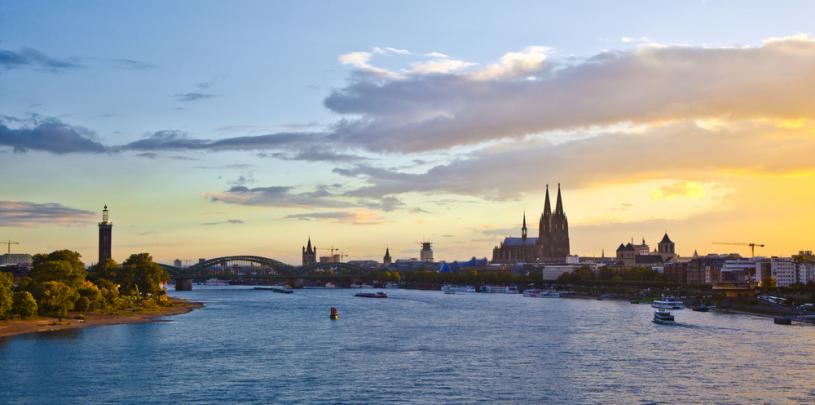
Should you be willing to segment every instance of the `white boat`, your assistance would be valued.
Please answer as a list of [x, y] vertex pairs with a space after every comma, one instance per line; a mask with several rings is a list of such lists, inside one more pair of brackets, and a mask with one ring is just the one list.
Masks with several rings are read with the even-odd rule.
[[527, 289], [523, 291], [523, 296], [526, 297], [539, 298], [542, 290], [533, 288], [531, 289]]
[[559, 292], [554, 290], [545, 290], [540, 293], [540, 298], [558, 298], [561, 296]]
[[484, 293], [502, 293], [517, 294], [519, 289], [515, 286], [503, 286], [485, 285], [481, 286], [479, 292]]
[[227, 282], [222, 280], [212, 278], [205, 281], [204, 285], [209, 286], [226, 286], [231, 285]]
[[674, 324], [675, 320], [674, 316], [668, 311], [663, 309], [658, 309], [654, 314], [653, 322], [659, 324]]
[[469, 285], [465, 286], [461, 286], [445, 284], [441, 289], [445, 294], [468, 293], [475, 293], [476, 291], [474, 287]]
[[334, 283], [328, 282], [325, 284], [325, 288], [336, 288], [336, 285]]
[[653, 308], [671, 310], [669, 309], [678, 310], [684, 309], [684, 304], [682, 301], [670, 296], [664, 298], [661, 300], [653, 301], [651, 305]]

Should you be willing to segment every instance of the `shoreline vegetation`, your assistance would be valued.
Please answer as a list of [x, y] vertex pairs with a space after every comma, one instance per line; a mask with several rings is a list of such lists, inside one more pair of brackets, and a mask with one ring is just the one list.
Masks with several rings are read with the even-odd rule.
[[79, 313], [70, 313], [66, 318], [40, 317], [22, 320], [0, 320], [0, 339], [19, 335], [35, 333], [42, 333], [82, 328], [96, 326], [156, 322], [161, 317], [184, 314], [203, 307], [203, 303], [176, 298], [170, 298], [168, 303], [163, 306], [138, 308], [118, 311]]

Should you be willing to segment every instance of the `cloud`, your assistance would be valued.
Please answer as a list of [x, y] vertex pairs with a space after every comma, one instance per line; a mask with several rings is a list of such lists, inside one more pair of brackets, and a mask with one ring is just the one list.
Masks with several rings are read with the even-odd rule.
[[696, 182], [678, 182], [663, 186], [656, 190], [651, 193], [651, 198], [659, 200], [681, 197], [692, 198], [698, 198], [704, 195], [704, 191], [700, 183]]
[[34, 227], [40, 225], [66, 225], [89, 224], [93, 223], [94, 213], [89, 211], [67, 207], [58, 203], [39, 203], [20, 201], [0, 201], [0, 227]]
[[228, 219], [228, 220], [212, 222], [206, 222], [201, 224], [205, 226], [210, 226], [228, 224], [244, 224], [244, 221], [237, 219]]
[[411, 53], [409, 50], [390, 47], [374, 47], [373, 49], [373, 53], [382, 54], [393, 54], [406, 55], [410, 55]]
[[294, 187], [284, 186], [248, 187], [242, 184], [237, 184], [222, 192], [213, 192], [204, 194], [210, 201], [231, 204], [287, 208], [364, 208], [385, 211], [393, 211], [404, 207], [404, 202], [393, 196], [358, 196], [348, 195], [341, 191], [332, 191], [329, 186], [319, 185], [310, 191], [297, 191]]
[[339, 55], [338, 60], [341, 64], [353, 66], [361, 72], [372, 74], [377, 77], [395, 79], [401, 78], [402, 75], [384, 68], [377, 67], [371, 64], [370, 60], [372, 56], [372, 52], [359, 51]]
[[337, 140], [347, 144], [362, 145], [373, 151], [419, 152], [505, 139], [521, 139], [532, 134], [629, 124], [650, 125], [672, 120], [723, 118], [731, 119], [794, 118], [815, 116], [815, 74], [815, 40], [808, 37], [791, 37], [769, 40], [756, 47], [721, 47], [715, 48], [660, 45], [644, 45], [625, 50], [604, 52], [576, 62], [558, 61], [547, 47], [529, 47], [522, 51], [507, 53], [497, 62], [476, 70], [443, 75], [403, 75], [391, 79], [355, 77], [344, 87], [333, 91], [323, 102], [332, 112], [355, 117], [336, 123], [335, 134]]
[[328, 220], [333, 222], [344, 223], [355, 225], [373, 225], [380, 224], [384, 222], [382, 218], [372, 213], [360, 212], [334, 211], [326, 211], [324, 212], [317, 212], [294, 214], [287, 215], [282, 219], [292, 219], [306, 221], [313, 221]]
[[214, 94], [198, 92], [189, 92], [185, 93], [177, 94], [174, 96], [178, 101], [187, 102], [195, 101], [205, 99], [211, 98], [217, 96]]
[[445, 58], [437, 58], [426, 61], [415, 62], [406, 70], [410, 73], [423, 74], [446, 74], [463, 70], [472, 66], [476, 65], [475, 63], [452, 59], [444, 57]]
[[130, 70], [147, 70], [156, 68], [156, 65], [136, 60], [130, 59], [110, 59], [109, 61], [115, 66], [121, 69]]
[[17, 51], [0, 49], [0, 68], [9, 69], [13, 69], [27, 67], [53, 72], [57, 72], [67, 70], [81, 68], [82, 66], [73, 60], [53, 58], [33, 48], [24, 47]]
[[[413, 192], [433, 194], [439, 192], [475, 196], [495, 200], [515, 199], [528, 192], [541, 191], [545, 183], [563, 183], [572, 189], [612, 182], [632, 182], [653, 179], [682, 178], [686, 181], [703, 181], [711, 176], [738, 173], [781, 173], [815, 169], [815, 162], [811, 158], [815, 143], [810, 127], [792, 129], [779, 127], [770, 123], [750, 122], [735, 123], [712, 129], [694, 122], [683, 122], [650, 129], [645, 132], [610, 132], [583, 139], [556, 144], [544, 141], [528, 142], [479, 151], [445, 164], [435, 166], [423, 173], [400, 172], [366, 165], [333, 169], [336, 174], [362, 178], [370, 184], [346, 193], [355, 196], [382, 196]], [[675, 195], [680, 192], [696, 194], [694, 183], [677, 186], [667, 186], [659, 195]], [[530, 181], [529, 173], [534, 173], [534, 181]]]
[[25, 152], [30, 150], [45, 151], [57, 154], [76, 153], [82, 152], [91, 153], [98, 153], [105, 152], [109, 149], [95, 140], [95, 134], [89, 130], [81, 127], [68, 125], [54, 119], [50, 119], [32, 126], [26, 126], [14, 129], [0, 123], [0, 145], [9, 146], [16, 152]]

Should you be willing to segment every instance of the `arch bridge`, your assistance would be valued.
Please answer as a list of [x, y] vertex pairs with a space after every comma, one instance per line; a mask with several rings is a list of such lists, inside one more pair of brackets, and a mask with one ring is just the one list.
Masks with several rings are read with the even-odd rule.
[[353, 264], [345, 263], [316, 263], [305, 266], [295, 267], [274, 259], [260, 256], [246, 255], [236, 255], [213, 258], [206, 260], [185, 268], [180, 268], [168, 265], [162, 265], [168, 273], [172, 279], [206, 279], [210, 278], [227, 279], [265, 279], [298, 278], [314, 276], [360, 276], [367, 275], [371, 270]]

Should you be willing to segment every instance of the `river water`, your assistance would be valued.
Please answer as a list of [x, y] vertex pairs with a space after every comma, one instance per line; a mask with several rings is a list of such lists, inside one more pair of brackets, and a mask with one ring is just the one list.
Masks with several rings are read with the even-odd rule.
[[[751, 316], [676, 311], [676, 326], [653, 325], [651, 307], [621, 301], [569, 299], [540, 299], [504, 294], [469, 294], [447, 295], [433, 291], [387, 290], [390, 299], [353, 298], [358, 290], [308, 289], [285, 295], [237, 287], [196, 287], [194, 291], [171, 294], [206, 303], [205, 308], [154, 323], [108, 326], [0, 339], [0, 402], [5, 403], [217, 403], [221, 402], [262, 403], [563, 403], [815, 403], [815, 326], [775, 326], [770, 319]], [[329, 321], [329, 307], [339, 308], [341, 320]]]

